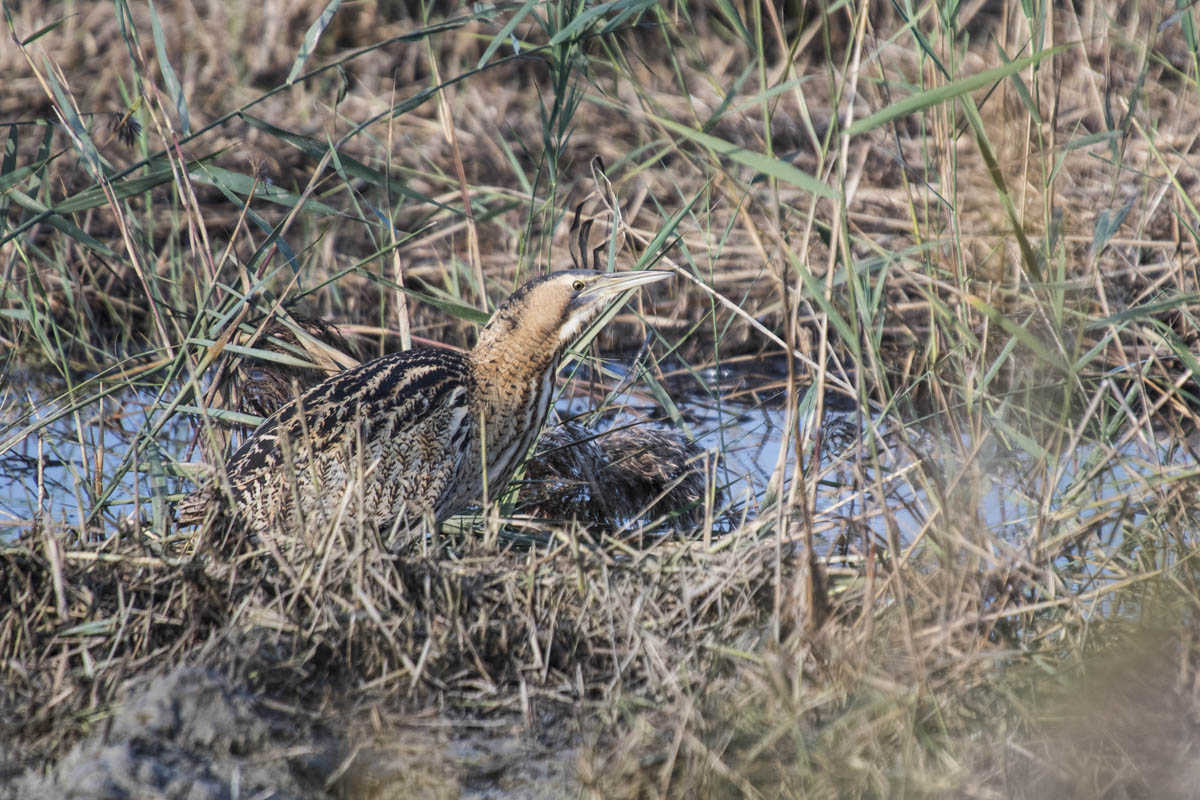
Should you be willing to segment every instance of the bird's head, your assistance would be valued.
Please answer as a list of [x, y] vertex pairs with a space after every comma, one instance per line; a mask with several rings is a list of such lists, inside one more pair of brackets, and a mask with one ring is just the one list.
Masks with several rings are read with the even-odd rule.
[[551, 358], [570, 346], [585, 328], [614, 300], [634, 288], [670, 277], [673, 272], [653, 270], [607, 273], [582, 269], [555, 272], [528, 282], [501, 304], [480, 337], [480, 348], [500, 346], [506, 342], [508, 347], [525, 347], [530, 349], [529, 357], [537, 357], [537, 349], [552, 350], [545, 354]]

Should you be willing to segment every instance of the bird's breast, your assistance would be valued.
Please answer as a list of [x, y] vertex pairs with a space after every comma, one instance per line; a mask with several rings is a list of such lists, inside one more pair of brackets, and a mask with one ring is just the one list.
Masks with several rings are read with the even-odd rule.
[[512, 381], [492, 392], [479, 404], [481, 416], [480, 427], [483, 434], [484, 453], [487, 465], [488, 493], [494, 498], [503, 489], [538, 436], [545, 421], [554, 389], [555, 367], [551, 365], [539, 374], [519, 382]]

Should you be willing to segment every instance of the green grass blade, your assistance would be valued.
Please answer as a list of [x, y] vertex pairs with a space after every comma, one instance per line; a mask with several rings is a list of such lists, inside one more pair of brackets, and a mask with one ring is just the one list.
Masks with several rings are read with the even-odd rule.
[[62, 115], [67, 129], [81, 154], [91, 167], [97, 177], [103, 176], [106, 162], [101, 156], [86, 127], [78, 115], [66, 92], [57, 79], [48, 58], [44, 56], [45, 76], [55, 97], [57, 107]]
[[341, 4], [342, 0], [331, 0], [323, 11], [307, 30], [302, 44], [286, 81], [287, 85], [293, 84], [302, 73], [304, 66], [315, 50], [320, 39]]
[[611, 11], [619, 12], [617, 16], [605, 26], [604, 32], [609, 31], [630, 15], [654, 6], [657, 0], [615, 0], [611, 2], [603, 3], [587, 10], [575, 17], [552, 36], [548, 43], [552, 47], [559, 45], [571, 39], [593, 22]]
[[[226, 190], [233, 195], [243, 198], [265, 200], [292, 209], [299, 204], [301, 199], [300, 195], [261, 180], [256, 181], [252, 176], [213, 165], [198, 165], [199, 168], [189, 172], [189, 177], [195, 182]], [[307, 199], [300, 210], [322, 216], [346, 216], [343, 212], [317, 200]]]
[[767, 176], [825, 198], [835, 199], [839, 196], [836, 190], [785, 161], [751, 151], [727, 141], [666, 118], [648, 114], [648, 118], [704, 147]]
[[[32, 43], [55, 30], [59, 27], [67, 22], [73, 17], [78, 16], [78, 11], [59, 19], [44, 26], [20, 41], [20, 46], [24, 47]], [[6, 17], [7, 15], [7, 7], [6, 9]]]
[[1077, 43], [1065, 43], [1058, 46], [958, 80], [911, 95], [859, 120], [851, 125], [847, 132], [849, 136], [859, 135], [929, 107], [943, 103], [984, 87], [991, 85], [1070, 48], [1078, 46]]
[[159, 65], [168, 93], [174, 102], [179, 121], [181, 131], [185, 136], [191, 133], [189, 108], [181, 84], [174, 70], [169, 57], [164, 33], [154, 0], [148, 0], [154, 44]]
[[509, 38], [516, 27], [534, 8], [539, 0], [526, 0], [522, 7], [514, 13], [492, 39], [477, 63], [476, 69], [482, 69], [503, 43]]

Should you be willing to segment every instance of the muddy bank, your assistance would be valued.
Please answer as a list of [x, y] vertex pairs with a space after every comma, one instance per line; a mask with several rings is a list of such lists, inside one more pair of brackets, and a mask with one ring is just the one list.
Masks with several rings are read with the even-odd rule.
[[298, 800], [338, 797], [506, 798], [577, 796], [579, 789], [570, 777], [572, 756], [570, 749], [544, 749], [522, 740], [518, 725], [498, 727], [492, 733], [465, 728], [450, 737], [451, 720], [423, 717], [410, 726], [364, 734], [365, 725], [345, 721], [346, 728], [336, 731], [318, 723], [312, 711], [260, 698], [215, 670], [185, 667], [132, 687], [128, 698], [116, 706], [114, 715], [52, 767], [28, 770], [0, 790], [3, 800], [41, 800], [52, 797], [74, 800], [134, 800], [151, 797], [167, 800], [232, 800], [249, 797], [294, 798]]
[[336, 766], [340, 747], [330, 736], [318, 734], [300, 715], [268, 709], [244, 689], [229, 682], [213, 670], [181, 668], [138, 687], [96, 731], [44, 774], [32, 769], [22, 777], [8, 797], [31, 800], [50, 797], [119, 800], [151, 796], [174, 799], [213, 800], [251, 796], [314, 798], [324, 796], [324, 782]]

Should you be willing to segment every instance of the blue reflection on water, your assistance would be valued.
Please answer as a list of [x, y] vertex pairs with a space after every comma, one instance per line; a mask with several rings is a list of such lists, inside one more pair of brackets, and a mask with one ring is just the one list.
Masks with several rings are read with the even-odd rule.
[[[905, 547], [919, 540], [928, 519], [954, 513], [954, 523], [978, 528], [980, 542], [997, 558], [1026, 552], [1035, 534], [1041, 543], [1062, 541], [1055, 559], [1064, 564], [1072, 558], [1072, 536], [1098, 536], [1102, 544], [1120, 546], [1124, 527], [1142, 522], [1155, 492], [1163, 491], [1163, 470], [1194, 470], [1196, 459], [1184, 442], [1131, 439], [1116, 452], [1093, 445], [1078, 446], [1054, 471], [1035, 472], [1031, 455], [1005, 448], [992, 436], [980, 446], [937, 435], [890, 432], [886, 421], [837, 408], [826, 412], [820, 431], [821, 460], [805, 464], [805, 493], [816, 483], [816, 497], [811, 499], [819, 539], [832, 546], [861, 551], [868, 539], [887, 541], [886, 512]], [[75, 528], [81, 527], [101, 498], [107, 497], [103, 512], [90, 528], [111, 531], [123, 517], [151, 519], [151, 477], [161, 477], [158, 499], [161, 508], [167, 495], [191, 489], [191, 483], [176, 476], [179, 465], [199, 459], [192, 416], [178, 413], [147, 446], [144, 438], [133, 463], [124, 463], [153, 418], [163, 413], [152, 392], [115, 394], [64, 413], [70, 399], [10, 382], [0, 393], [0, 541], [29, 528], [37, 516]], [[753, 403], [716, 401], [717, 393], [675, 399], [687, 432], [704, 448], [721, 454], [719, 477], [727, 502], [727, 519], [756, 518], [773, 474], [779, 468], [785, 418], [780, 392], [753, 393]], [[591, 421], [597, 430], [655, 416], [643, 395], [624, 411]], [[563, 418], [591, 415], [599, 401], [582, 391], [559, 401], [556, 411]], [[875, 454], [864, 442], [861, 429], [876, 430]], [[794, 480], [794, 450], [790, 447], [784, 465]], [[934, 498], [925, 482], [931, 475], [941, 483]], [[1048, 502], [1043, 500], [1048, 481], [1054, 486]]]

